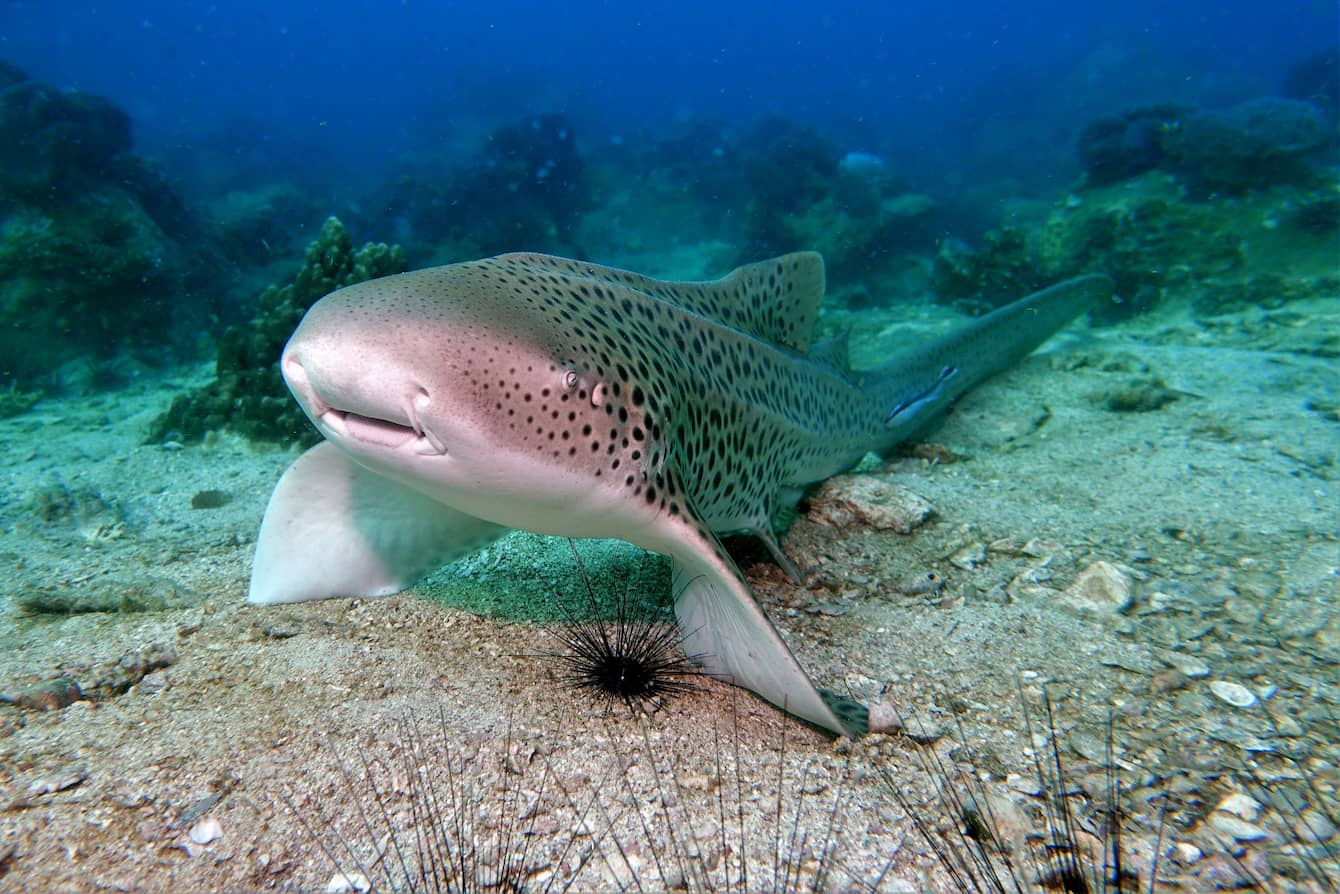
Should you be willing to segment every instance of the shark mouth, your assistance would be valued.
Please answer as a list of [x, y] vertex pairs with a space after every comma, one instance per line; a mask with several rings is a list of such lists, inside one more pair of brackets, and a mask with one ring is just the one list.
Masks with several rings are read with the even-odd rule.
[[337, 436], [375, 447], [393, 450], [399, 450], [409, 447], [418, 455], [446, 455], [447, 449], [432, 432], [423, 429], [413, 417], [408, 425], [390, 420], [337, 409], [332, 407], [323, 408], [317, 417], [321, 426]]
[[378, 448], [393, 450], [409, 448], [421, 456], [444, 456], [447, 447], [433, 434], [424, 429], [413, 420], [407, 425], [372, 416], [368, 416], [349, 410], [339, 410], [334, 407], [327, 407], [317, 416], [321, 426], [337, 436]]
[[407, 402], [403, 416], [395, 420], [339, 408], [325, 401], [314, 388], [300, 362], [291, 360], [284, 365], [285, 377], [291, 389], [311, 418], [327, 436], [377, 448], [393, 450], [411, 449], [416, 454], [428, 456], [447, 454], [446, 446], [434, 433], [425, 429], [419, 420], [419, 413], [429, 405], [429, 396], [421, 390]]

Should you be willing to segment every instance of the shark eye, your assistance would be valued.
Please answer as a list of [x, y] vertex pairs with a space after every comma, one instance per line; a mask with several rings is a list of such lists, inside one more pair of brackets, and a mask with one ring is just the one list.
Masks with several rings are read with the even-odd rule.
[[580, 381], [578, 373], [574, 370], [567, 370], [564, 375], [563, 380], [563, 386], [566, 391], [571, 391], [576, 389]]

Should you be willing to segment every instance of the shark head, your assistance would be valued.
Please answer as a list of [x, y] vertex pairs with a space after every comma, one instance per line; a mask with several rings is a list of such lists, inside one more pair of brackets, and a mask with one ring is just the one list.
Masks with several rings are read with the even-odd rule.
[[[591, 285], [503, 258], [401, 274], [340, 289], [313, 305], [287, 344], [280, 364], [287, 384], [321, 434], [369, 469], [412, 486], [437, 499], [497, 524], [580, 537], [617, 532], [614, 507], [628, 504], [623, 489], [637, 485], [663, 457], [650, 446], [652, 428], [645, 391], [633, 381], [634, 370], [612, 359], [589, 315]], [[600, 531], [587, 530], [582, 519], [600, 519]]]

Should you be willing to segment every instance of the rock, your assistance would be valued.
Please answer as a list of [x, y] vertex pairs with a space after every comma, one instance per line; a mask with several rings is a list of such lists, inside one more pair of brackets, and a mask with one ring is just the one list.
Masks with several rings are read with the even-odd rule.
[[870, 733], [892, 733], [901, 730], [903, 726], [902, 721], [894, 707], [889, 702], [879, 702], [869, 706], [868, 727]]
[[1188, 678], [1197, 679], [1207, 676], [1210, 671], [1208, 666], [1202, 661], [1194, 657], [1179, 653], [1168, 653], [1163, 657], [1166, 662]]
[[1143, 412], [1151, 412], [1177, 400], [1181, 397], [1180, 392], [1170, 388], [1158, 377], [1152, 376], [1132, 379], [1124, 384], [1100, 395], [1098, 399], [1102, 406], [1111, 411], [1120, 413]]
[[1249, 708], [1255, 706], [1258, 700], [1255, 694], [1247, 687], [1228, 681], [1218, 680], [1210, 683], [1210, 691], [1223, 702], [1238, 708]]
[[1226, 812], [1246, 821], [1253, 822], [1258, 818], [1261, 807], [1260, 803], [1244, 793], [1240, 792], [1234, 792], [1222, 799], [1216, 807], [1217, 811]]
[[88, 770], [80, 766], [63, 771], [58, 774], [37, 779], [26, 788], [23, 795], [10, 802], [7, 809], [11, 810], [27, 808], [33, 806], [37, 798], [69, 789], [78, 786], [89, 777]]
[[1189, 681], [1188, 676], [1176, 669], [1168, 669], [1156, 673], [1151, 679], [1151, 691], [1155, 693], [1163, 693], [1175, 691], [1185, 688]]
[[1257, 841], [1267, 838], [1268, 834], [1265, 830], [1254, 824], [1227, 813], [1216, 811], [1208, 818], [1208, 824], [1217, 833], [1231, 837], [1236, 841]]
[[361, 873], [346, 873], [342, 871], [337, 871], [324, 888], [325, 894], [365, 894], [373, 889], [369, 879]]
[[1062, 598], [1069, 605], [1087, 613], [1109, 616], [1120, 614], [1130, 610], [1134, 603], [1133, 589], [1130, 576], [1121, 567], [1099, 559], [1086, 567], [1063, 593]]
[[903, 725], [903, 732], [912, 741], [922, 745], [930, 745], [944, 737], [944, 732], [935, 724], [918, 716], [913, 716], [905, 721]]
[[1300, 842], [1307, 843], [1319, 843], [1331, 841], [1337, 833], [1336, 825], [1332, 821], [1325, 813], [1312, 807], [1308, 807], [1299, 812], [1298, 816], [1291, 825]]
[[191, 497], [191, 509], [211, 509], [220, 508], [231, 502], [232, 497], [224, 491], [213, 489], [198, 491]]
[[0, 695], [0, 702], [37, 710], [49, 711], [62, 709], [82, 698], [81, 688], [77, 682], [67, 677], [59, 677], [10, 693]]
[[985, 563], [987, 549], [985, 544], [978, 542], [963, 546], [950, 557], [950, 561], [954, 566], [964, 570], [971, 570]]
[[191, 841], [198, 845], [206, 845], [218, 839], [222, 836], [221, 826], [217, 820], [212, 818], [206, 818], [195, 824], [188, 833]]
[[809, 519], [833, 527], [860, 525], [907, 534], [922, 525], [934, 515], [934, 510], [927, 500], [907, 489], [876, 476], [837, 476], [826, 481], [810, 499]]

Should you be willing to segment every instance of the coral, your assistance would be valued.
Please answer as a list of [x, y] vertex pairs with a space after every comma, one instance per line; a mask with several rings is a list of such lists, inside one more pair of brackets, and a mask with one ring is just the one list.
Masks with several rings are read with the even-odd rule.
[[1207, 198], [1218, 194], [1235, 195], [1272, 186], [1310, 183], [1315, 173], [1311, 156], [1324, 147], [1330, 135], [1320, 112], [1307, 102], [1265, 97], [1237, 107], [1221, 115], [1199, 113], [1186, 116], [1178, 126], [1163, 130], [1161, 143], [1166, 157], [1165, 167], [1177, 175], [1195, 198]]
[[234, 261], [256, 264], [265, 264], [301, 250], [299, 223], [317, 218], [319, 207], [310, 194], [289, 182], [282, 181], [252, 188], [241, 188], [229, 190], [213, 200], [210, 209], [215, 231], [222, 250]]
[[146, 442], [199, 441], [209, 432], [227, 429], [256, 440], [309, 444], [319, 440], [297, 405], [290, 399], [278, 368], [278, 359], [286, 341], [309, 307], [323, 296], [339, 288], [405, 270], [408, 265], [401, 247], [370, 243], [355, 251], [350, 237], [339, 220], [331, 216], [325, 223], [318, 238], [307, 247], [304, 265], [289, 285], [268, 287], [260, 296], [256, 315], [246, 327], [226, 330], [220, 342], [216, 362], [217, 379], [202, 388], [176, 397], [167, 411], [152, 423]]
[[40, 392], [23, 391], [18, 389], [12, 381], [6, 388], [0, 388], [0, 419], [21, 414], [28, 411], [42, 396]]
[[17, 383], [38, 383], [63, 363], [80, 355], [102, 356], [126, 345], [150, 351], [165, 342], [174, 317], [171, 300], [183, 292], [186, 279], [184, 254], [132, 196], [116, 188], [108, 188], [46, 211], [30, 206], [12, 212], [0, 224], [0, 323], [0, 352], [8, 358], [5, 374]]
[[1001, 306], [1040, 288], [1045, 282], [1038, 272], [1027, 246], [1027, 234], [1020, 228], [1005, 226], [985, 233], [981, 249], [973, 250], [959, 240], [947, 239], [942, 241], [932, 266], [931, 285], [939, 301], [963, 306], [966, 310], [979, 313]]
[[953, 239], [943, 241], [932, 270], [932, 286], [942, 302], [995, 305], [997, 299], [1023, 295], [1046, 284], [1087, 272], [1105, 272], [1115, 280], [1121, 303], [1098, 311], [1099, 319], [1112, 319], [1147, 310], [1172, 296], [1188, 300], [1198, 312], [1214, 313], [1241, 306], [1277, 307], [1290, 301], [1334, 295], [1340, 281], [1334, 268], [1337, 184], [1320, 189], [1278, 187], [1239, 198], [1207, 202], [1190, 199], [1184, 186], [1170, 174], [1154, 171], [1120, 184], [1091, 188], [1058, 201], [1041, 225], [1026, 230], [1007, 228], [989, 232], [977, 251]]
[[228, 281], [221, 258], [172, 185], [154, 167], [133, 155], [129, 116], [105, 99], [76, 91], [62, 91], [32, 79], [13, 66], [0, 62], [0, 334], [0, 355], [7, 358], [0, 377], [25, 388], [42, 383], [70, 360], [101, 360], [126, 349], [156, 360], [170, 358], [179, 346], [173, 335], [198, 329]]
[[1237, 195], [1274, 186], [1310, 184], [1317, 176], [1316, 159], [1334, 143], [1333, 127], [1328, 126], [1324, 113], [1309, 102], [1264, 96], [1217, 114], [1172, 103], [1132, 109], [1118, 116], [1095, 119], [1082, 130], [1076, 150], [1090, 186], [1101, 186], [1125, 180], [1158, 168], [1175, 174], [1194, 198], [1204, 200], [1220, 195]]
[[1340, 49], [1333, 45], [1292, 66], [1286, 74], [1281, 93], [1286, 97], [1310, 102], [1320, 110], [1334, 123], [1340, 116]]
[[119, 157], [131, 151], [130, 118], [105, 98], [76, 91], [62, 91], [32, 79], [12, 65], [0, 64], [0, 192], [35, 202], [48, 202], [52, 196], [76, 195], [90, 180], [102, 179]]
[[857, 279], [870, 268], [874, 259], [913, 243], [931, 244], [930, 231], [936, 208], [932, 199], [922, 194], [905, 194], [884, 198], [873, 183], [868, 191], [857, 194], [846, 202], [841, 194], [828, 196], [797, 213], [782, 215], [779, 226], [793, 247], [819, 251], [824, 257], [828, 273], [836, 280]]
[[1173, 105], [1158, 105], [1129, 110], [1118, 116], [1098, 118], [1090, 122], [1081, 132], [1077, 147], [1080, 162], [1090, 185], [1100, 185], [1125, 180], [1158, 167], [1165, 159], [1162, 141], [1163, 131], [1178, 124], [1189, 111], [1184, 107]]
[[740, 137], [735, 152], [739, 173], [750, 190], [747, 206], [748, 232], [740, 258], [754, 259], [782, 253], [802, 247], [784, 225], [784, 216], [799, 214], [834, 194], [841, 154], [810, 127], [776, 116], [767, 116], [753, 123]]
[[1105, 316], [1123, 316], [1150, 308], [1171, 289], [1193, 276], [1221, 275], [1238, 269], [1244, 263], [1240, 237], [1219, 225], [1221, 216], [1214, 206], [1185, 201], [1165, 176], [1155, 175], [1141, 183], [1144, 189], [1117, 191], [1063, 204], [1054, 209], [1044, 225], [1033, 235], [1031, 248], [1039, 271], [1049, 282], [1086, 272], [1103, 271], [1112, 276], [1124, 303], [1105, 312]]
[[406, 160], [402, 173], [384, 189], [377, 202], [422, 240], [458, 243], [460, 254], [475, 256], [520, 249], [555, 250], [569, 245], [582, 212], [591, 205], [590, 189], [583, 159], [577, 150], [573, 129], [561, 115], [537, 115], [496, 129], [486, 138], [475, 160], [445, 171], [439, 158]]

